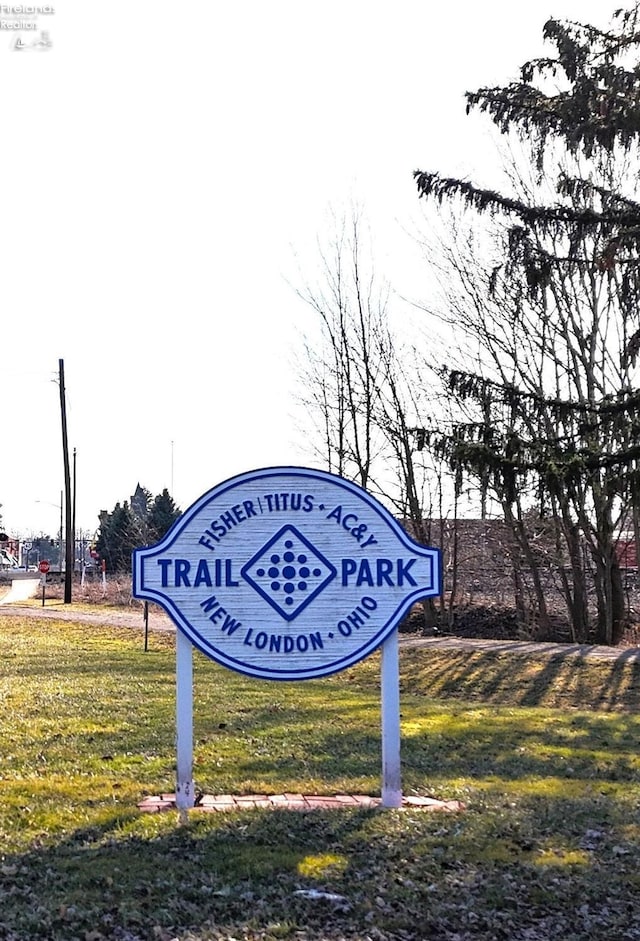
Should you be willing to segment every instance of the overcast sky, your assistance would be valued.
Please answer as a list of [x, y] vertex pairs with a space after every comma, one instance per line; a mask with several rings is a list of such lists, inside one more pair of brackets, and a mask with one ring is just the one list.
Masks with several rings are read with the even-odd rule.
[[[0, 282], [3, 391], [0, 500], [5, 529], [12, 534], [57, 531], [63, 477], [57, 361], [64, 358], [70, 446], [77, 449], [77, 527], [94, 531], [98, 512], [130, 497], [138, 481], [155, 495], [167, 486], [183, 510], [214, 485], [236, 473], [274, 464], [312, 464], [294, 397], [293, 354], [311, 315], [292, 289], [298, 255], [309, 278], [314, 276], [316, 236], [326, 234], [329, 206], [339, 211], [355, 199], [365, 208], [378, 246], [378, 262], [400, 292], [421, 290], [415, 246], [405, 232], [421, 218], [411, 171], [418, 168], [482, 179], [494, 160], [488, 121], [465, 117], [464, 90], [515, 78], [520, 63], [542, 52], [541, 29], [550, 14], [605, 25], [616, 5], [588, 0], [485, 1], [265, 0], [191, 3], [59, 0], [51, 14], [38, 16], [37, 33], [0, 30], [3, 142], [0, 151]], [[45, 31], [52, 47], [28, 45]]]

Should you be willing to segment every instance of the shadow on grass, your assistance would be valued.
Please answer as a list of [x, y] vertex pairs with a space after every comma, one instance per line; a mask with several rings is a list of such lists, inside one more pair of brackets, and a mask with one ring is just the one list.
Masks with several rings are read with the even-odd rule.
[[[319, 886], [319, 880], [301, 875], [302, 861], [357, 837], [358, 829], [376, 812], [335, 813], [316, 811], [304, 815], [275, 810], [209, 816], [193, 812], [189, 827], [177, 827], [175, 813], [163, 814], [164, 821], [150, 821], [152, 837], [125, 833], [132, 821], [115, 820], [110, 825], [80, 830], [56, 845], [5, 858], [0, 869], [0, 938], [68, 940], [73, 937], [130, 941], [167, 939], [207, 930], [216, 931], [207, 937], [255, 937], [249, 932], [281, 922], [283, 936], [287, 936], [286, 925], [313, 923], [315, 930], [331, 938], [336, 904], [315, 905], [295, 893], [300, 889]], [[334, 882], [330, 859], [320, 885]], [[340, 860], [336, 870], [338, 882], [347, 863]]]
[[[639, 781], [640, 761], [637, 756], [640, 717], [619, 712], [589, 713], [570, 710], [561, 715], [550, 709], [499, 706], [501, 685], [509, 682], [509, 673], [500, 676], [492, 672], [492, 692], [483, 681], [479, 704], [474, 705], [467, 692], [462, 703], [438, 701], [405, 693], [402, 698], [402, 762], [406, 788], [433, 795], [433, 780], [494, 776], [511, 781], [556, 778], [579, 781]], [[269, 701], [269, 690], [257, 686], [250, 709], [238, 691], [212, 687], [201, 698], [195, 719], [195, 773], [197, 786], [206, 793], [280, 792], [284, 789], [311, 792], [321, 786], [323, 794], [355, 789], [379, 794], [381, 769], [381, 738], [379, 705], [368, 701], [343, 701], [337, 696], [321, 704], [318, 695], [307, 701]], [[135, 708], [130, 701], [108, 704], [86, 721], [58, 714], [55, 722], [38, 723], [38, 751], [49, 768], [69, 769], [78, 774], [85, 770], [121, 781], [136, 780], [152, 787], [151, 777], [164, 762], [168, 776], [175, 762], [174, 717], [164, 698], [150, 697]], [[33, 758], [30, 736], [25, 751], [12, 744], [14, 769], [28, 775]], [[460, 684], [465, 672], [460, 664], [459, 673], [440, 682]], [[550, 683], [548, 672], [542, 671], [539, 683]], [[437, 797], [457, 796], [437, 793]]]
[[401, 683], [404, 691], [441, 698], [458, 699], [501, 705], [563, 707], [635, 712], [640, 710], [640, 664], [620, 657], [617, 661], [599, 660], [586, 656], [559, 654], [546, 657], [529, 654], [464, 651], [438, 651], [413, 648], [404, 651], [402, 656]]
[[[499, 798], [480, 812], [446, 817], [425, 813], [354, 810], [300, 812], [255, 810], [229, 814], [193, 814], [188, 827], [177, 827], [175, 813], [148, 818], [122, 816], [101, 827], [78, 829], [59, 843], [4, 858], [0, 871], [0, 937], [14, 939], [150, 941], [189, 938], [365, 938], [398, 938], [452, 938], [473, 912], [473, 937], [489, 937], [496, 908], [512, 917], [520, 930], [541, 923], [549, 933], [535, 936], [555, 937], [549, 918], [572, 918], [572, 938], [624, 937], [614, 932], [630, 920], [637, 889], [632, 872], [636, 859], [631, 850], [621, 863], [617, 818], [623, 814], [612, 802], [557, 799], [523, 802], [518, 811], [505, 816]], [[607, 885], [607, 929], [593, 934], [595, 912], [602, 907], [602, 885]], [[309, 898], [296, 893], [309, 890], [332, 893], [340, 899]]]
[[[447, 715], [437, 711], [415, 731], [411, 722], [402, 737], [402, 762], [405, 785], [420, 792], [432, 792], [431, 780], [497, 777], [507, 781], [522, 782], [525, 790], [531, 782], [552, 778], [570, 781], [606, 783], [624, 781], [636, 784], [640, 779], [640, 765], [636, 752], [640, 721], [637, 717], [616, 717], [613, 722], [597, 715], [568, 717], [565, 722], [501, 711], [492, 715], [483, 712], [477, 715]], [[380, 775], [380, 741], [378, 737], [355, 732], [340, 737], [326, 736], [319, 750], [306, 757], [305, 771], [321, 781], [338, 777], [341, 768], [346, 776], [367, 775], [374, 779]], [[250, 759], [245, 767], [249, 774], [267, 774], [263, 762]], [[432, 796], [446, 798], [452, 795], [438, 793]]]

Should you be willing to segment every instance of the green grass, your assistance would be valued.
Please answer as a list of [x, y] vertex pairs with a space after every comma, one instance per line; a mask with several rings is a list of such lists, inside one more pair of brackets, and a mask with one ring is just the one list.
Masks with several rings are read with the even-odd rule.
[[[433, 814], [417, 811], [250, 811], [225, 815], [192, 813], [188, 826], [179, 826], [176, 813], [140, 814], [136, 805], [146, 794], [174, 791], [174, 650], [171, 636], [153, 634], [146, 654], [141, 633], [62, 622], [0, 618], [0, 940], [53, 939], [64, 941], [207, 939], [400, 939], [545, 941], [549, 939], [630, 941], [640, 938], [636, 901], [640, 884], [640, 760], [638, 756], [640, 672], [631, 664], [414, 650], [401, 653], [403, 791], [465, 800], [464, 814]], [[355, 792], [377, 794], [380, 788], [379, 662], [377, 656], [335, 677], [298, 684], [262, 683], [222, 669], [195, 654], [195, 778], [204, 793]], [[297, 893], [312, 889], [342, 898], [312, 898]]]

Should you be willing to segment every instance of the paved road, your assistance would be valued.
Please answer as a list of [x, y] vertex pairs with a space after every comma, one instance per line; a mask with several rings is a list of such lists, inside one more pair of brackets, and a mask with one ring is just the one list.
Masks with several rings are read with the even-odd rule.
[[[416, 647], [458, 651], [462, 650], [525, 655], [554, 658], [575, 657], [634, 663], [640, 663], [640, 647], [614, 647], [519, 641], [492, 640], [443, 636], [425, 638], [412, 635], [401, 635], [401, 647], [405, 649]], [[57, 601], [49, 601], [45, 606], [10, 604], [0, 606], [0, 617], [24, 616], [80, 622], [111, 627], [123, 627], [144, 630], [142, 609], [104, 612], [89, 612], [85, 609], [81, 611]], [[155, 606], [149, 606], [149, 631], [175, 632], [175, 625], [167, 615]]]

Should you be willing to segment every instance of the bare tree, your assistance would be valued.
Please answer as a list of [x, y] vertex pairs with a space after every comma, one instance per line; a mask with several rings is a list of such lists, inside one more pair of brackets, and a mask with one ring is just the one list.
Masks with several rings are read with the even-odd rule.
[[328, 247], [320, 247], [321, 276], [315, 284], [308, 283], [296, 292], [317, 314], [318, 340], [305, 339], [302, 375], [303, 403], [316, 426], [316, 438], [308, 439], [329, 469], [366, 487], [371, 485], [375, 461], [384, 445], [376, 420], [384, 365], [380, 355], [379, 338], [386, 322], [389, 289], [385, 282], [375, 276], [361, 214], [354, 209], [350, 217], [345, 216], [336, 222], [336, 234]]
[[[443, 466], [425, 446], [416, 430], [433, 404], [425, 402], [430, 390], [424, 379], [425, 374], [438, 381], [423, 355], [412, 345], [400, 342], [392, 329], [390, 313], [392, 294], [387, 283], [376, 275], [370, 244], [361, 215], [356, 212], [338, 222], [337, 234], [328, 249], [320, 249], [321, 282], [297, 292], [316, 314], [319, 327], [317, 342], [305, 339], [302, 375], [305, 407], [314, 424], [316, 437], [307, 438], [329, 469], [358, 482], [385, 502], [414, 538], [428, 545], [443, 534], [431, 531], [434, 507], [439, 507], [442, 524]], [[424, 604], [425, 626], [431, 626], [434, 619], [433, 600]]]

